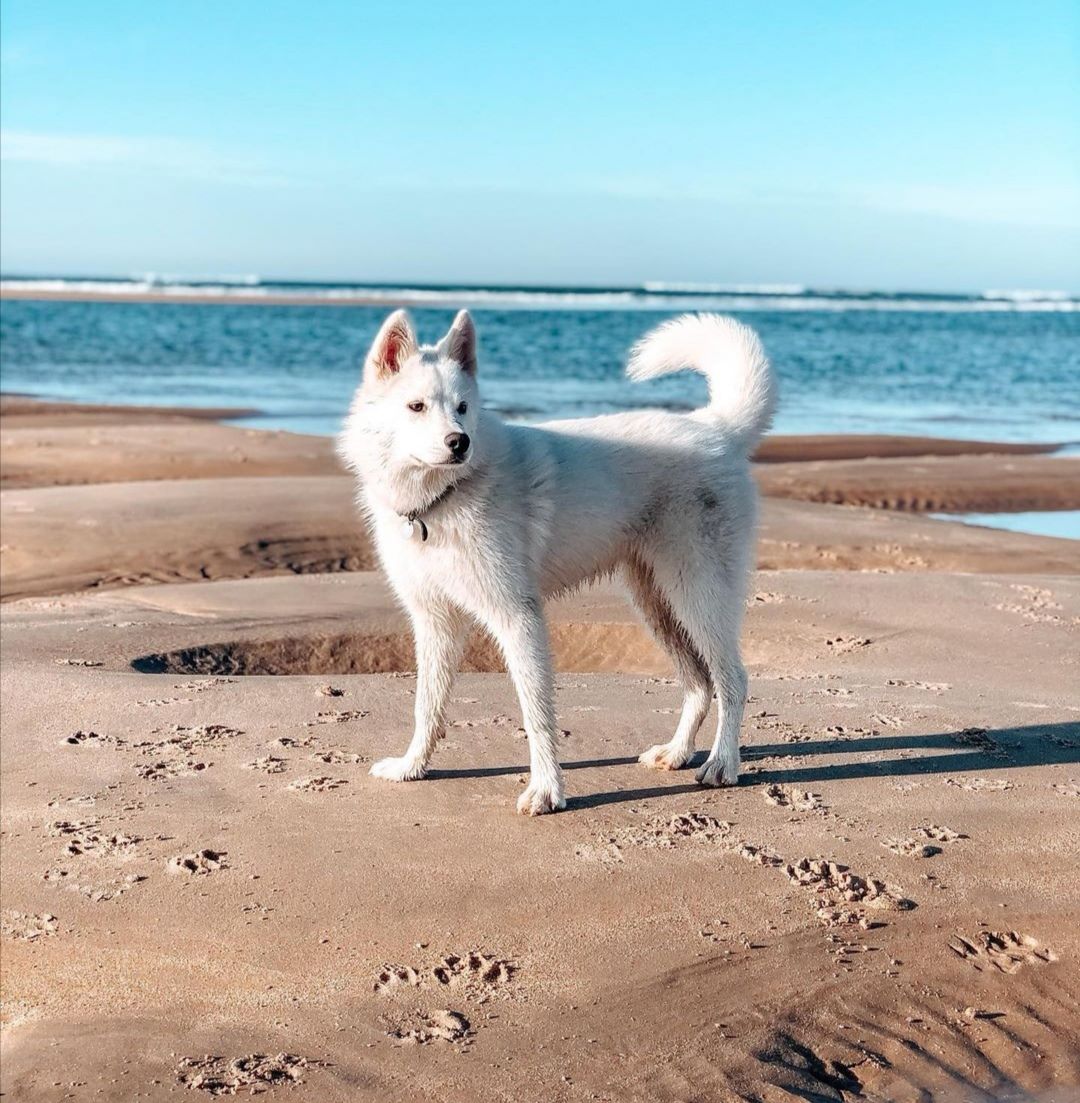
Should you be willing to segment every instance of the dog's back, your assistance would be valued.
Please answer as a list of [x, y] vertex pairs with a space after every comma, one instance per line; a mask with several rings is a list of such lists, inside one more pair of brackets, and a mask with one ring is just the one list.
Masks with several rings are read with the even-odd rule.
[[[634, 348], [628, 369], [631, 379], [648, 379], [689, 367], [708, 377], [710, 403], [691, 414], [646, 410], [509, 428], [510, 464], [525, 456], [532, 469], [533, 508], [552, 520], [544, 561], [545, 593], [557, 592], [633, 558], [649, 557], [654, 544], [702, 544], [700, 555], [743, 560], [742, 545], [752, 539], [755, 497], [747, 456], [769, 424], [776, 402], [775, 378], [755, 332], [732, 319], [700, 314], [666, 322]], [[491, 503], [494, 509], [514, 511], [521, 506], [521, 495], [511, 494]]]

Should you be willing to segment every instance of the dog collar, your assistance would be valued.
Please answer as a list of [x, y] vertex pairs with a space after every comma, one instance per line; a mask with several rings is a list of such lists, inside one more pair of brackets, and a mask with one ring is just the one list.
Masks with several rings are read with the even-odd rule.
[[422, 515], [429, 512], [445, 501], [456, 487], [457, 483], [451, 483], [425, 507], [410, 511], [402, 516], [402, 532], [406, 539], [415, 539], [419, 536], [420, 542], [428, 541], [429, 532]]

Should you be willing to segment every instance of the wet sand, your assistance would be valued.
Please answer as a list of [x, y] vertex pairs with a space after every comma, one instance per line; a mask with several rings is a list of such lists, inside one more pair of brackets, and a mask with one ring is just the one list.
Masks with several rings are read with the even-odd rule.
[[[21, 483], [0, 493], [3, 593], [3, 1092], [16, 1100], [209, 1098], [254, 1090], [285, 1100], [999, 1100], [1022, 1092], [1069, 1100], [1080, 1083], [1080, 699], [1080, 555], [1075, 542], [984, 531], [892, 511], [767, 498], [744, 642], [751, 675], [742, 785], [703, 792], [691, 772], [647, 772], [633, 756], [670, 734], [680, 701], [667, 664], [614, 586], [596, 586], [550, 607], [570, 805], [562, 815], [527, 821], [512, 812], [528, 757], [511, 688], [489, 643], [473, 640], [430, 778], [400, 787], [368, 777], [369, 761], [400, 749], [408, 737], [414, 688], [410, 637], [351, 512], [349, 485], [311, 439], [191, 422], [135, 422], [113, 412], [75, 412], [34, 465], [31, 426], [0, 422], [4, 464], [17, 455]], [[996, 463], [1061, 463], [1055, 457], [983, 456], [986, 484]], [[139, 427], [161, 443], [145, 458], [124, 435]], [[260, 465], [240, 475], [233, 445]]]

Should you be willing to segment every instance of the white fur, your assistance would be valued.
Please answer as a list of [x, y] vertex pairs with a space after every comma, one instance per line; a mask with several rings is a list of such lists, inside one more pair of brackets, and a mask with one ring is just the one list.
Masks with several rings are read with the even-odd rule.
[[[747, 456], [771, 420], [776, 395], [773, 375], [754, 331], [729, 318], [690, 315], [664, 324], [635, 347], [629, 370], [632, 378], [647, 378], [687, 367], [708, 376], [710, 405], [691, 414], [645, 411], [529, 426], [508, 425], [478, 405], [475, 330], [465, 311], [437, 347], [420, 347], [403, 311], [388, 318], [374, 344], [338, 446], [342, 457], [360, 478], [359, 499], [391, 583], [413, 621], [418, 672], [414, 736], [404, 755], [375, 763], [371, 773], [394, 781], [421, 778], [443, 728], [446, 705], [468, 631], [478, 624], [497, 640], [518, 693], [530, 746], [530, 783], [517, 804], [520, 811], [534, 815], [565, 807], [563, 780], [557, 757], [552, 667], [542, 601], [604, 574], [621, 572], [643, 617], [675, 663], [686, 690], [682, 714], [672, 741], [645, 751], [640, 760], [649, 767], [677, 770], [690, 759], [715, 689], [720, 718], [709, 756], [695, 776], [703, 785], [735, 784], [739, 768], [738, 738], [747, 685], [738, 642], [752, 549], [756, 496]], [[463, 462], [452, 464], [443, 440], [454, 432], [466, 432], [473, 442]], [[402, 516], [418, 510], [430, 533], [426, 543], [403, 534]], [[425, 402], [420, 414], [407, 409], [415, 401]]]

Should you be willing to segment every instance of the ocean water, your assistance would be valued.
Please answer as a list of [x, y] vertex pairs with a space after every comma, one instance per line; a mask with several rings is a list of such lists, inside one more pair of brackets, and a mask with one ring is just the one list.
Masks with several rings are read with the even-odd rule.
[[1061, 510], [1057, 511], [1030, 511], [1007, 513], [933, 514], [934, 519], [960, 522], [974, 526], [1001, 529], [1022, 533], [1080, 540], [1080, 510]]
[[[893, 433], [1015, 441], [1080, 442], [1080, 300], [1059, 292], [986, 292], [975, 296], [828, 291], [788, 287], [742, 288], [660, 285], [637, 288], [415, 288], [232, 281], [3, 281], [0, 287], [107, 292], [121, 301], [68, 302], [4, 299], [0, 304], [0, 383], [4, 390], [79, 401], [249, 407], [260, 412], [243, 423], [323, 434], [336, 432], [359, 376], [361, 357], [390, 306], [409, 304], [422, 341], [437, 340], [462, 304], [473, 310], [481, 340], [481, 382], [485, 403], [514, 419], [535, 420], [653, 406], [687, 410], [704, 402], [705, 382], [691, 373], [635, 385], [622, 377], [628, 348], [664, 318], [689, 310], [717, 310], [734, 314], [758, 329], [781, 377], [782, 401], [775, 428], [780, 432]], [[174, 301], [123, 301], [148, 291]], [[197, 301], [217, 296], [240, 301]]]

